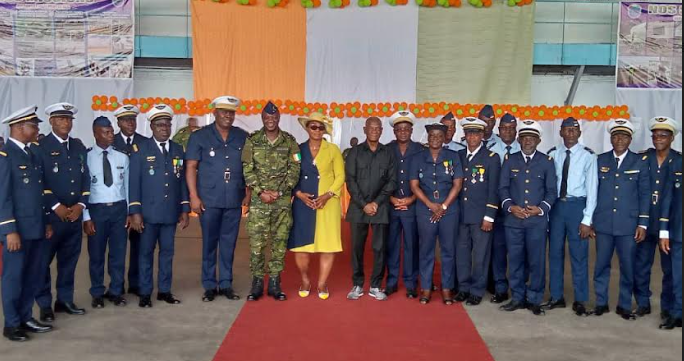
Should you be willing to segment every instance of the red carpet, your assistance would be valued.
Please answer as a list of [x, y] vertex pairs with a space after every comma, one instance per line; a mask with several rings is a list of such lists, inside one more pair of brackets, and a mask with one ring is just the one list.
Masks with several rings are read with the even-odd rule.
[[[281, 303], [268, 298], [256, 303], [249, 303], [244, 307], [216, 355], [213, 361], [287, 361], [353, 361], [357, 360], [398, 361], [452, 361], [456, 359], [463, 361], [487, 361], [494, 360], [464, 309], [460, 306], [445, 307], [437, 293], [430, 305], [422, 306], [416, 301], [409, 301], [404, 296], [403, 290], [386, 302], [378, 302], [365, 295], [359, 302], [346, 301], [346, 295], [351, 287], [350, 253], [346, 252], [338, 257], [329, 283], [332, 296], [328, 301], [320, 301], [314, 293], [307, 299], [301, 299], [296, 295], [301, 281], [292, 256], [289, 254], [283, 287], [291, 300]], [[349, 240], [348, 227], [344, 227], [344, 240]], [[317, 281], [317, 266], [312, 274], [314, 285]]]

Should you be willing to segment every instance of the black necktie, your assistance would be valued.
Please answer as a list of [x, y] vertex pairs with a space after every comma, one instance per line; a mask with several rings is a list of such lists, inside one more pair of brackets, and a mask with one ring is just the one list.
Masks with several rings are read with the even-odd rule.
[[562, 198], [567, 198], [568, 190], [568, 183], [570, 164], [571, 151], [567, 149], [566, 154], [566, 158], [563, 165], [563, 170], [561, 187], [560, 196]]
[[474, 156], [474, 154], [469, 154], [468, 157], [468, 162], [470, 163], [472, 160]]
[[111, 187], [113, 184], [113, 177], [112, 172], [111, 165], [108, 159], [108, 151], [104, 151], [103, 154], [103, 167], [104, 179], [104, 183], [107, 187]]
[[67, 142], [63, 142], [62, 145], [63, 148], [65, 152], [68, 152], [69, 148], [68, 150], [68, 140]]
[[616, 170], [620, 168], [620, 158], [615, 158], [616, 160], [616, 164], [617, 168]]
[[126, 143], [129, 148], [132, 144], [132, 138], [130, 137], [128, 137]]
[[507, 153], [507, 155], [510, 155], [511, 154], [512, 146], [511, 147], [510, 145], [506, 147]]
[[24, 149], [27, 154], [30, 157], [32, 164], [34, 160], [34, 156], [28, 145], [24, 147]]
[[165, 158], [169, 157], [168, 156], [168, 152], [166, 147], [166, 143], [160, 143], [161, 149], [162, 147], [162, 152]]
[[524, 157], [526, 158], [526, 164], [529, 164], [530, 163], [532, 158], [529, 156]]

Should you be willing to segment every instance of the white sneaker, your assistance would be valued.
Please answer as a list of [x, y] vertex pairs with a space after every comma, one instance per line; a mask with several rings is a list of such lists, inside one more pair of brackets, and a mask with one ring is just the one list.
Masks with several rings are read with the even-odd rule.
[[350, 292], [347, 297], [348, 300], [359, 300], [364, 294], [363, 288], [358, 286], [354, 286]]
[[369, 294], [369, 296], [379, 301], [385, 301], [389, 298], [388, 297], [381, 289], [377, 288], [371, 288]]

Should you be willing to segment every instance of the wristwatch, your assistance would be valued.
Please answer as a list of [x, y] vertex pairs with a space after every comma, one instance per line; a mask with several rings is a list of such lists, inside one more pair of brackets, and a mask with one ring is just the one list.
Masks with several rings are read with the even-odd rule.
[[441, 205], [443, 210], [446, 211], [448, 210], [448, 206], [444, 204]]

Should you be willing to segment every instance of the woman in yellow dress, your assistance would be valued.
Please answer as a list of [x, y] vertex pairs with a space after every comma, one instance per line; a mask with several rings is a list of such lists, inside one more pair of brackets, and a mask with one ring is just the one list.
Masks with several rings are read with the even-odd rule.
[[342, 252], [341, 226], [341, 210], [340, 197], [345, 180], [344, 163], [341, 152], [337, 146], [324, 140], [324, 134], [332, 134], [332, 120], [321, 113], [313, 113], [306, 117], [299, 118], [299, 122], [306, 129], [310, 140], [300, 145], [300, 152], [302, 168], [299, 183], [294, 190], [293, 214], [294, 222], [288, 244], [288, 248], [295, 253], [296, 262], [301, 274], [302, 282], [299, 295], [304, 298], [309, 296], [311, 289], [311, 281], [309, 275], [309, 267], [312, 254], [320, 254], [320, 274], [318, 284], [318, 297], [326, 301], [330, 295], [327, 284], [334, 262], [336, 253]]

